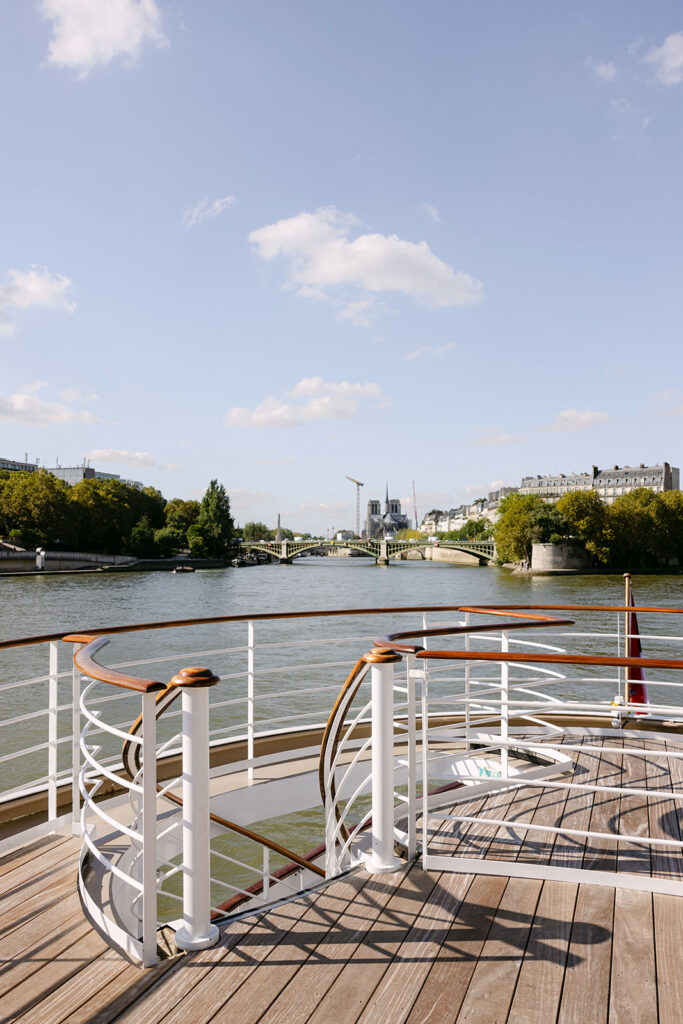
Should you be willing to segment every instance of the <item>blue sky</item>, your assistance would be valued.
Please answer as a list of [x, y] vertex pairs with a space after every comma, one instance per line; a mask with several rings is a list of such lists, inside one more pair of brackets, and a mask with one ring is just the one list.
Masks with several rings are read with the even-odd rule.
[[99, 468], [152, 483], [168, 496], [197, 497], [213, 476], [230, 491], [236, 516], [316, 531], [353, 526], [356, 496], [347, 474], [364, 481], [363, 502], [389, 490], [407, 500], [415, 480], [419, 511], [458, 504], [528, 474], [579, 471], [598, 465], [681, 462], [683, 273], [683, 11], [673, 2], [397, 2], [89, 0], [6, 0], [0, 11], [0, 125], [0, 455], [73, 465], [87, 457]]

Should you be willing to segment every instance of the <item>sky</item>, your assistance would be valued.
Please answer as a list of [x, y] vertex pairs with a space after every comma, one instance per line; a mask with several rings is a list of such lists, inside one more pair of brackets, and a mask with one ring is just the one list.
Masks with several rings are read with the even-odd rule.
[[168, 497], [198, 498], [213, 477], [228, 489], [236, 521], [259, 520], [317, 534], [355, 525], [355, 487], [345, 476], [363, 481], [362, 504], [391, 490], [411, 516], [414, 481], [419, 514], [461, 504], [529, 475], [590, 470], [591, 465], [681, 464], [683, 413], [683, 8], [666, 0], [491, 1], [439, 0], [202, 0], [3, 0], [0, 20], [0, 456], [50, 466], [82, 463], [157, 487]]

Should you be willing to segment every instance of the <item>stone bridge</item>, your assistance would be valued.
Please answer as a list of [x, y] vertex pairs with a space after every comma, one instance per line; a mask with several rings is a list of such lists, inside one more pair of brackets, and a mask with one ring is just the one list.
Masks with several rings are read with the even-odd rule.
[[480, 565], [491, 564], [496, 560], [496, 549], [494, 541], [440, 541], [436, 544], [425, 541], [377, 540], [316, 541], [312, 540], [298, 541], [284, 540], [279, 542], [271, 541], [242, 542], [243, 551], [261, 551], [269, 554], [282, 564], [291, 564], [294, 557], [315, 549], [349, 549], [357, 551], [368, 557], [374, 558], [377, 565], [388, 565], [391, 559], [403, 559], [414, 552], [425, 558], [427, 548], [451, 549], [471, 555], [478, 559]]

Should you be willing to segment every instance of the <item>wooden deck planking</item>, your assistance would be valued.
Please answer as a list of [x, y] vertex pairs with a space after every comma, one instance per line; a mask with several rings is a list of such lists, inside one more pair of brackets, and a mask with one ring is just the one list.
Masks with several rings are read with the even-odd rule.
[[[683, 999], [679, 952], [683, 946], [683, 899], [585, 884], [421, 871], [419, 863], [387, 877], [353, 874], [303, 898], [229, 925], [218, 948], [169, 961], [147, 972], [127, 964], [110, 951], [84, 919], [75, 891], [76, 843], [68, 836], [21, 848], [16, 862], [0, 859], [0, 950], [1, 1020], [37, 1024], [209, 1024], [282, 1024], [423, 1023], [483, 1024], [493, 1020], [515, 1024], [613, 1024], [679, 1024]], [[617, 797], [519, 787], [468, 803], [467, 811], [552, 824], [638, 832], [648, 816], [652, 835], [681, 835], [674, 800]], [[519, 830], [431, 819], [437, 847], [467, 856], [528, 860], [577, 867], [582, 840]], [[578, 753], [574, 779], [613, 785], [616, 775], [628, 784], [683, 791], [683, 763], [648, 760], [646, 778], [642, 759], [621, 757]], [[604, 868], [609, 857], [619, 870], [649, 871], [638, 845], [592, 842], [583, 865]], [[683, 878], [683, 857], [667, 852], [651, 859], [653, 872]], [[627, 736], [626, 742], [643, 743], [645, 738]]]
[[[647, 797], [628, 795], [623, 795], [620, 799], [618, 826], [619, 833], [648, 836], [648, 828]], [[648, 846], [631, 842], [620, 842], [617, 847], [617, 871], [623, 871], [647, 874], [651, 874], [651, 851]], [[647, 771], [645, 758], [634, 754], [624, 754], [622, 762], [622, 784], [626, 787], [647, 788]], [[645, 742], [633, 731], [623, 739], [623, 747], [645, 750]], [[655, 769], [659, 774], [659, 768], [655, 765]]]
[[656, 972], [655, 963], [652, 894], [628, 889], [616, 889], [615, 894], [609, 1016], [610, 1024], [658, 1024]]
[[565, 974], [557, 1024], [606, 1024], [608, 1019], [611, 959], [615, 890], [603, 886], [580, 885], [574, 912], [568, 955], [568, 965]]

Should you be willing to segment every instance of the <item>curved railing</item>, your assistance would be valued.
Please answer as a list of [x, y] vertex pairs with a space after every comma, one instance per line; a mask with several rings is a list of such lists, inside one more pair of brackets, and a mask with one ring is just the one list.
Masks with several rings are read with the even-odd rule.
[[[519, 783], [518, 771], [550, 789], [559, 756], [572, 751], [572, 743], [552, 744], [569, 719], [597, 727], [656, 728], [663, 718], [682, 728], [681, 707], [665, 700], [637, 706], [624, 698], [627, 669], [640, 666], [665, 675], [648, 681], [651, 688], [681, 686], [665, 674], [679, 671], [683, 662], [665, 657], [630, 659], [619, 653], [629, 635], [623, 619], [631, 613], [681, 615], [683, 610], [618, 606], [458, 606], [334, 610], [198, 618], [110, 627], [0, 642], [0, 651], [29, 657], [49, 647], [48, 672], [35, 671], [35, 659], [23, 678], [0, 684], [8, 696], [21, 695], [24, 707], [0, 723], [3, 767], [47, 758], [47, 773], [16, 778], [0, 798], [0, 813], [47, 811], [47, 820], [26, 833], [28, 837], [73, 821], [74, 831], [83, 835], [84, 892], [92, 894], [98, 876], [108, 872], [114, 894], [127, 893], [129, 913], [113, 940], [146, 962], [155, 960], [158, 923], [178, 918], [178, 883], [184, 870], [183, 815], [178, 799], [185, 711], [176, 711], [167, 683], [172, 665], [184, 698], [205, 693], [207, 798], [209, 767], [245, 787], [258, 783], [273, 762], [296, 761], [295, 780], [317, 772], [322, 788], [321, 830], [326, 832], [325, 863], [327, 876], [354, 864], [364, 852], [372, 869], [395, 866], [394, 841], [412, 855], [417, 853], [420, 819], [424, 830], [423, 794], [429, 793], [428, 813], [453, 798], [437, 791], [456, 785], [494, 788]], [[212, 917], [297, 891], [321, 872], [310, 856], [290, 855], [289, 844], [256, 823], [289, 812], [266, 798], [234, 814], [206, 806], [206, 834], [215, 833], [205, 912]], [[108, 638], [127, 633], [128, 661], [105, 667], [97, 658]], [[210, 691], [181, 668], [201, 658], [216, 667]], [[380, 748], [391, 782], [378, 811], [374, 783], [383, 773], [374, 769]], [[20, 730], [47, 720], [47, 738], [21, 746]], [[160, 654], [134, 643], [136, 633], [167, 636]], [[415, 624], [376, 641], [377, 632], [400, 616]], [[642, 638], [654, 649], [679, 642], [681, 637], [653, 633]], [[253, 843], [258, 856], [234, 857], [234, 837]], [[77, 656], [71, 669], [60, 668], [59, 648], [72, 643]], [[329, 716], [340, 674], [351, 673]], [[125, 855], [111, 853], [115, 836], [124, 837]], [[224, 885], [227, 867], [242, 872], [233, 884]], [[296, 861], [296, 867], [271, 865], [270, 856]], [[543, 629], [543, 643], [527, 639], [529, 629]], [[388, 672], [393, 676], [391, 701], [385, 700]], [[46, 693], [47, 701], [28, 701], [32, 692]], [[71, 815], [60, 816], [59, 809], [71, 799]], [[100, 910], [94, 900], [88, 910], [97, 921]], [[583, 626], [585, 615], [592, 614], [598, 625]], [[123, 796], [130, 805], [129, 817], [122, 817]], [[432, 855], [422, 831], [423, 857]], [[615, 656], [595, 652], [615, 645]], [[367, 631], [371, 621], [380, 623], [374, 635]], [[586, 651], [567, 651], [577, 641]], [[319, 628], [303, 632], [307, 620]], [[145, 779], [144, 763], [155, 766]], [[302, 835], [302, 850], [313, 844]]]

